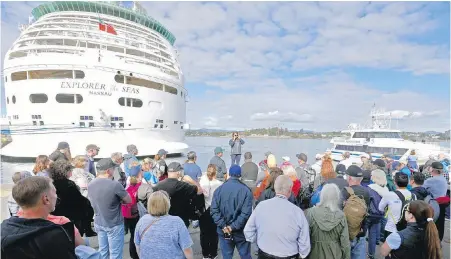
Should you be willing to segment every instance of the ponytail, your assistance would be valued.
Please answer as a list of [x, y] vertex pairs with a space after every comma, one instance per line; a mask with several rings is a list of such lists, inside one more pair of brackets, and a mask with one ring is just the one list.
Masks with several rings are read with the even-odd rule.
[[425, 252], [424, 258], [429, 259], [442, 259], [443, 257], [441, 249], [441, 243], [439, 237], [438, 231], [433, 219], [433, 209], [424, 201], [420, 200], [416, 200], [409, 203], [407, 210], [413, 215], [416, 221], [419, 226], [423, 226], [425, 230], [424, 234], [424, 238]]
[[[440, 241], [438, 231], [436, 226], [433, 220], [432, 221], [432, 217], [433, 213], [431, 211], [429, 216], [431, 217], [430, 219], [429, 217], [425, 227], [425, 240], [424, 238], [425, 245], [427, 252], [427, 259], [442, 259], [442, 254]], [[431, 208], [428, 209], [431, 210]]]

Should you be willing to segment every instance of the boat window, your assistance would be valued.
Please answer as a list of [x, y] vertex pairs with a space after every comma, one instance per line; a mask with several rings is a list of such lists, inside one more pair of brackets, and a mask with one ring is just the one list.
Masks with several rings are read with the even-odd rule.
[[400, 134], [397, 132], [355, 132], [352, 138], [401, 138]]
[[11, 80], [14, 81], [26, 80], [27, 78], [27, 72], [25, 71], [21, 71], [19, 72], [15, 72], [11, 74]]
[[143, 106], [143, 104], [142, 100], [134, 98], [128, 98], [122, 97], [118, 99], [118, 103], [122, 106], [133, 107], [139, 108]]
[[7, 97], [7, 104], [9, 104], [9, 97]]
[[30, 94], [29, 99], [31, 103], [46, 103], [48, 100], [48, 96], [45, 94]]
[[29, 71], [29, 79], [72, 79], [73, 77], [73, 71], [71, 70], [31, 70], [33, 71]]
[[117, 74], [114, 78], [117, 83], [121, 83], [123, 84], [124, 82], [124, 78], [126, 78], [122, 75]]
[[85, 77], [85, 73], [83, 71], [79, 70], [76, 70], [74, 71], [75, 79], [83, 79]]
[[58, 103], [76, 103], [78, 104], [82, 102], [83, 101], [83, 97], [79, 94], [57, 94], [55, 98]]
[[144, 87], [158, 90], [162, 91], [163, 89], [163, 85], [152, 81], [139, 78], [136, 77], [126, 76], [126, 84], [134, 85], [136, 86], [140, 86]]
[[177, 91], [178, 92], [176, 88], [166, 85], [165, 86], [165, 92], [171, 93], [172, 94], [177, 95]]
[[12, 101], [14, 105], [16, 102], [16, 98], [14, 94], [12, 97]]
[[393, 148], [392, 150], [392, 154], [395, 155], [403, 156], [408, 150], [409, 149], [403, 148]]

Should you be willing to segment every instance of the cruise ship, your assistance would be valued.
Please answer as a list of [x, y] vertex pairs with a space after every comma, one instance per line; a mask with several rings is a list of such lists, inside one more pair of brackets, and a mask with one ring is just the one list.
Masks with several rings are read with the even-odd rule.
[[58, 142], [65, 141], [69, 143], [72, 154], [84, 154], [86, 145], [95, 144], [101, 148], [97, 158], [109, 157], [112, 152], [125, 152], [128, 144], [136, 144], [140, 156], [155, 155], [159, 149], [165, 149], [171, 154], [181, 154], [189, 148], [185, 142], [185, 130], [190, 126], [186, 123], [186, 105], [188, 93], [184, 86], [184, 76], [179, 63], [177, 51], [174, 46], [175, 36], [159, 22], [148, 15], [145, 9], [138, 2], [121, 2], [55, 1], [42, 4], [32, 10], [28, 25], [20, 25], [21, 34], [5, 55], [3, 75], [7, 113], [7, 121], [12, 141], [0, 151], [3, 158], [34, 158], [42, 154], [48, 155], [57, 148]]
[[382, 110], [377, 110], [374, 104], [370, 114], [371, 118], [371, 125], [367, 126], [363, 126], [356, 124], [349, 124], [348, 129], [341, 132], [349, 135], [345, 137], [337, 137], [332, 139], [333, 148], [329, 151], [334, 161], [341, 161], [343, 153], [350, 152], [350, 159], [354, 164], [361, 165], [361, 155], [365, 153], [371, 154], [373, 160], [380, 158], [385, 154], [390, 154], [394, 160], [406, 161], [412, 150], [414, 150], [418, 159], [418, 164], [423, 164], [428, 160], [430, 155], [437, 157], [440, 153], [448, 157], [450, 152], [449, 148], [441, 147], [436, 143], [417, 142], [406, 140], [401, 137], [402, 131], [391, 128], [392, 120], [392, 115]]

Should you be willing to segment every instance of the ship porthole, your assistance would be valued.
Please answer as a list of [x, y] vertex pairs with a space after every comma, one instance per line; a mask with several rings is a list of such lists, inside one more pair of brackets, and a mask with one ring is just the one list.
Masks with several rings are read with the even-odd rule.
[[12, 101], [14, 105], [16, 102], [16, 98], [13, 94]]
[[9, 104], [9, 97], [7, 97], [7, 104]]

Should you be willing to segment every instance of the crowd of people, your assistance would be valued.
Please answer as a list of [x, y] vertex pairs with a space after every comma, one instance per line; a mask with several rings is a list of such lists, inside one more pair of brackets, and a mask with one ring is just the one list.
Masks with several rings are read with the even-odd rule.
[[[244, 162], [240, 167], [242, 139], [235, 132], [229, 142], [231, 149], [231, 165], [228, 169], [223, 159], [224, 149], [217, 146], [205, 171], [198, 165], [196, 152], [190, 151], [184, 164], [165, 162], [167, 151], [162, 149], [152, 158], [138, 159], [138, 148], [134, 145], [126, 146], [127, 154], [116, 152], [109, 157], [93, 162], [101, 149], [92, 143], [86, 147], [86, 154], [72, 157], [68, 143], [62, 141], [51, 155], [39, 155], [32, 171], [16, 172], [13, 176], [14, 187], [8, 201], [10, 218], [1, 223], [2, 258], [81, 258], [122, 259], [126, 234], [130, 233], [129, 252], [132, 259], [159, 258], [194, 258], [189, 227], [200, 228], [200, 242], [203, 258], [217, 258], [220, 250], [224, 259], [231, 259], [236, 249], [242, 259], [253, 258], [342, 258], [363, 259], [376, 257], [376, 245], [380, 246], [379, 253], [387, 258], [417, 258], [442, 259], [441, 241], [444, 235], [445, 218], [449, 216], [449, 162], [443, 155], [432, 157], [424, 165], [418, 166], [414, 151], [407, 161], [394, 161], [389, 154], [373, 161], [370, 154], [362, 154], [360, 164], [353, 163], [348, 152], [343, 153], [343, 160], [335, 166], [329, 153], [315, 155], [315, 163], [310, 166], [306, 153], [296, 154], [297, 164], [293, 164], [288, 157], [283, 157], [279, 165], [274, 154], [266, 151], [264, 159], [256, 164], [250, 151], [244, 154]], [[88, 237], [97, 237], [99, 245], [98, 250], [91, 248]]]

